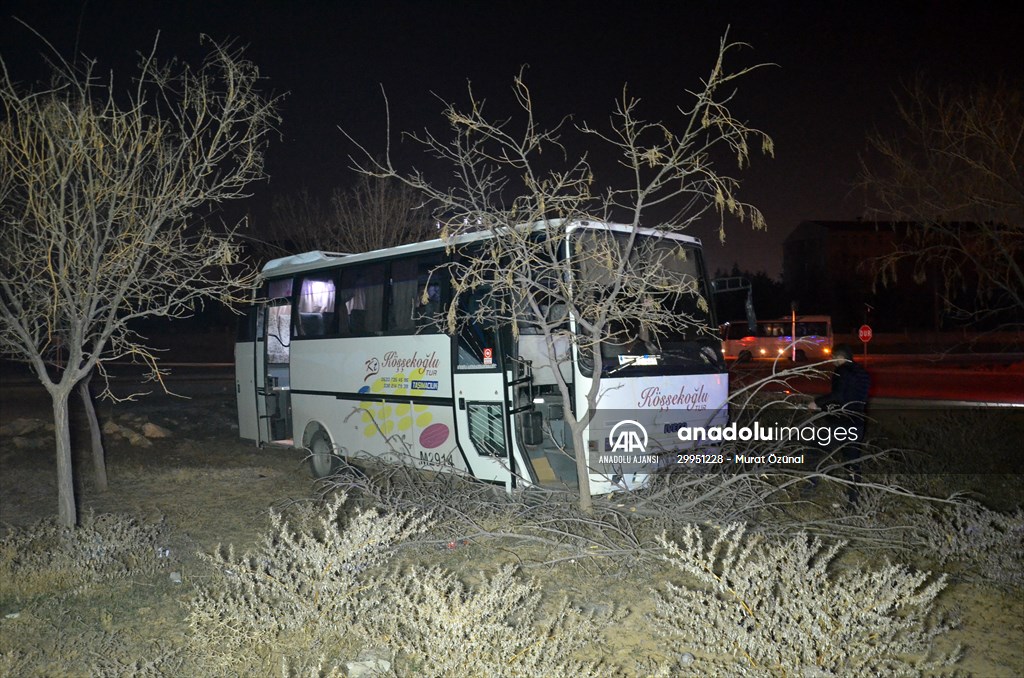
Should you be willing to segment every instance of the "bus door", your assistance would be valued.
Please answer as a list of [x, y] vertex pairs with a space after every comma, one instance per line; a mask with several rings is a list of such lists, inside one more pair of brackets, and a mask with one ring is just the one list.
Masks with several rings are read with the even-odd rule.
[[258, 351], [262, 352], [262, 341], [256, 333], [257, 319], [262, 311], [262, 307], [254, 306], [246, 309], [244, 317], [240, 320], [234, 349], [236, 388], [238, 415], [239, 437], [244, 440], [256, 441], [259, 437], [259, 419], [257, 413], [256, 379], [257, 361], [255, 357], [257, 342], [261, 345]]
[[257, 442], [261, 445], [271, 442], [291, 444], [290, 369], [291, 322], [292, 306], [290, 299], [279, 298], [271, 300], [262, 306], [257, 317], [257, 341], [254, 358], [256, 362], [255, 375], [257, 416], [259, 424]]
[[[473, 476], [481, 480], [505, 487], [508, 491], [516, 486], [516, 476], [525, 472], [516, 462], [509, 421], [509, 404], [505, 372], [507, 360], [494, 327], [472, 319], [465, 323], [455, 338], [455, 368], [453, 372], [453, 391], [455, 402], [455, 418], [457, 438]], [[464, 295], [459, 299], [463, 314], [471, 315], [479, 302], [478, 295]]]

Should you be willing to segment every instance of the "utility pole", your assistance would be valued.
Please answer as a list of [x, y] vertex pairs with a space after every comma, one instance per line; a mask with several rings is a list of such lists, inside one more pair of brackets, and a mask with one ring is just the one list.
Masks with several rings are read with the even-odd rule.
[[796, 361], [796, 341], [797, 337], [796, 332], [796, 317], [798, 303], [794, 299], [791, 303], [791, 361], [795, 363]]

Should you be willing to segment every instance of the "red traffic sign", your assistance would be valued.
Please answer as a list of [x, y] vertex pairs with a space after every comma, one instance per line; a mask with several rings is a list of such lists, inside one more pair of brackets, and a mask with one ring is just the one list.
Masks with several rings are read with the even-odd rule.
[[860, 327], [858, 332], [858, 336], [861, 341], [865, 343], [869, 342], [872, 338], [873, 334], [872, 330], [870, 326], [865, 324]]

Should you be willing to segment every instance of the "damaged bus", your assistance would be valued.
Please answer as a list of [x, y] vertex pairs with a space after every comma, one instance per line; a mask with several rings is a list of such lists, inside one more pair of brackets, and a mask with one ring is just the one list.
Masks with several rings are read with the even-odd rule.
[[[699, 240], [683, 235], [597, 222], [558, 224], [559, 257], [571, 259], [598, 239], [644, 244], [638, 251], [661, 253], [643, 265], [664, 267], [662, 274], [687, 283], [661, 302], [694, 320], [693, 331], [663, 331], [636, 348], [622, 343], [600, 347], [603, 365], [597, 375], [591, 358], [571, 338], [580, 320], [563, 310], [564, 325], [557, 346], [528, 322], [511, 324], [477, 312], [484, 296], [472, 291], [455, 295], [454, 265], [470, 252], [486, 248], [494, 233], [482, 232], [352, 255], [315, 251], [269, 261], [262, 270], [263, 285], [240, 327], [235, 349], [239, 436], [262, 446], [285, 446], [308, 450], [313, 474], [321, 478], [335, 472], [343, 460], [368, 459], [409, 464], [426, 470], [458, 473], [511, 490], [522, 487], [580, 488], [575, 456], [588, 455], [588, 482], [593, 495], [642, 486], [651, 474], [675, 463], [679, 451], [679, 427], [726, 424], [727, 376], [710, 304], [710, 288]], [[589, 411], [582, 450], [575, 449], [567, 418]], [[601, 395], [595, 408], [588, 408], [587, 393], [598, 378]], [[533, 239], [548, 238], [550, 224], [530, 226]], [[590, 275], [584, 266], [575, 275]]]

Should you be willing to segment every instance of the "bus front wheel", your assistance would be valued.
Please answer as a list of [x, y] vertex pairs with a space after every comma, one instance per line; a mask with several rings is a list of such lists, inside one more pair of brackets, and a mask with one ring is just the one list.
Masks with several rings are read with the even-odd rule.
[[323, 429], [318, 429], [311, 437], [307, 446], [312, 474], [317, 478], [325, 478], [337, 472], [342, 462], [341, 458], [336, 454], [329, 438]]

